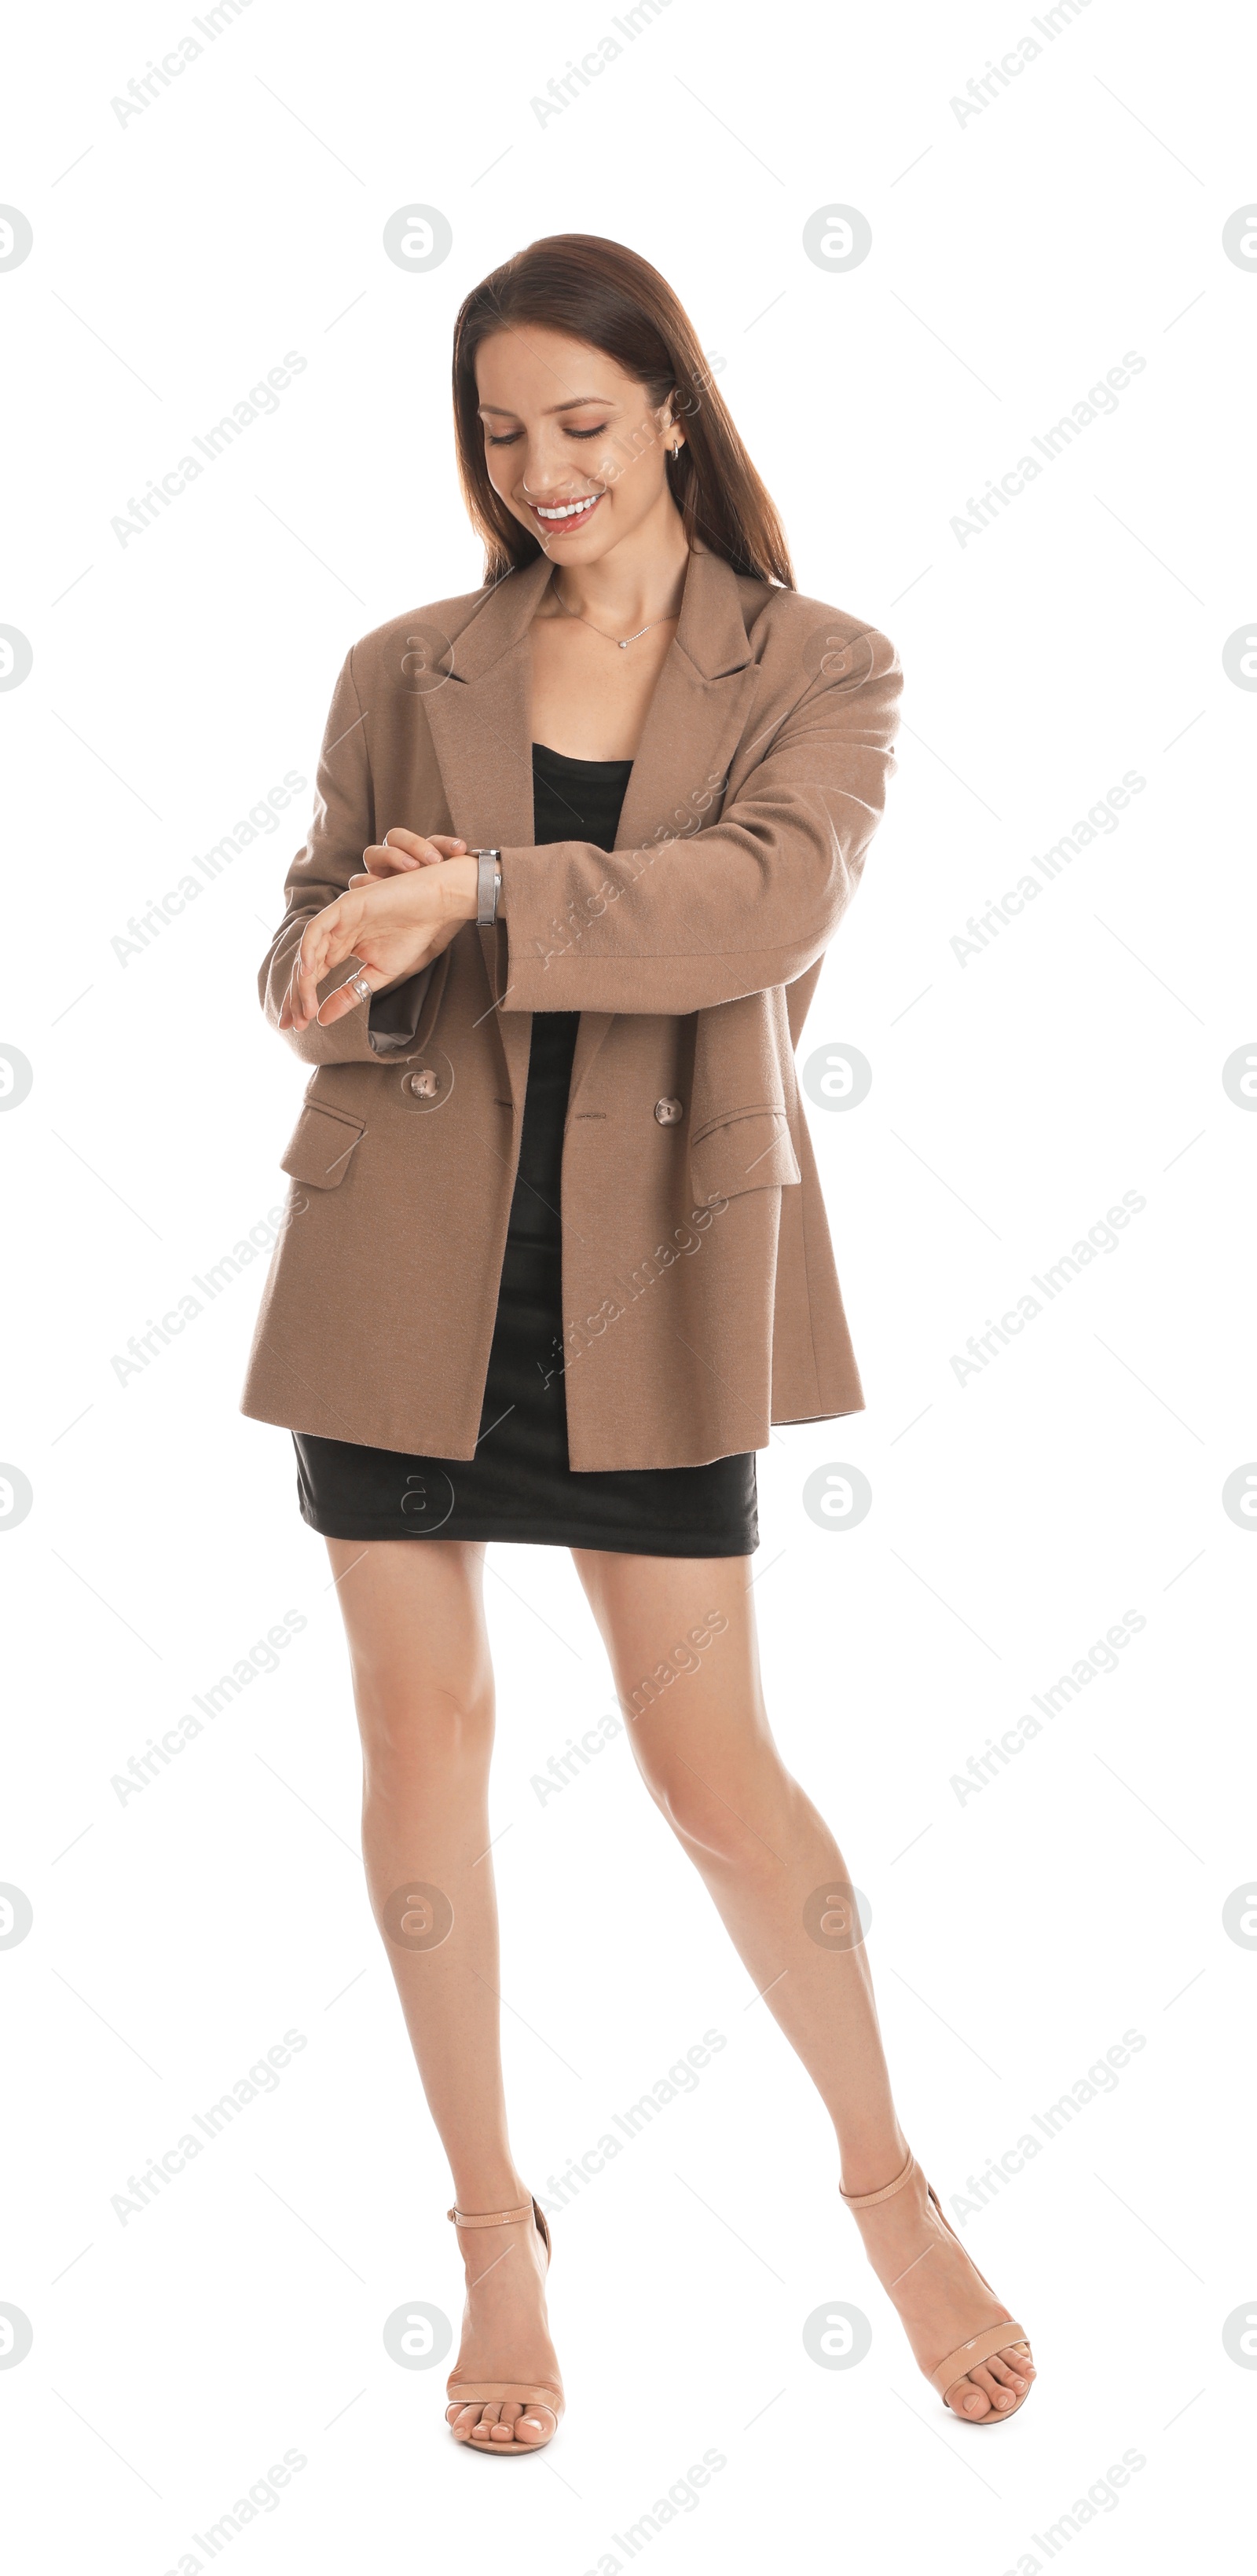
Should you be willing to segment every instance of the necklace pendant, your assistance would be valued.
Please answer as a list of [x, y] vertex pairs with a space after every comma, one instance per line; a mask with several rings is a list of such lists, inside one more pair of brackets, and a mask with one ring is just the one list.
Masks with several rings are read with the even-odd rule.
[[627, 650], [630, 639], [618, 640], [618, 649]]

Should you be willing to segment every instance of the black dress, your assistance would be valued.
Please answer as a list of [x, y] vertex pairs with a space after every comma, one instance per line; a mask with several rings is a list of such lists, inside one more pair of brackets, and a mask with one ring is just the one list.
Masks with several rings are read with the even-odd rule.
[[[476, 1455], [472, 1461], [442, 1460], [295, 1433], [301, 1515], [321, 1534], [349, 1540], [424, 1538], [513, 1541], [676, 1557], [744, 1556], [758, 1547], [755, 1455], [748, 1452], [694, 1467], [576, 1472], [569, 1465], [564, 1387], [560, 1191], [564, 1129], [579, 1013], [534, 1014], [522, 1133]], [[612, 851], [632, 762], [582, 762], [533, 745], [535, 844], [580, 839]]]

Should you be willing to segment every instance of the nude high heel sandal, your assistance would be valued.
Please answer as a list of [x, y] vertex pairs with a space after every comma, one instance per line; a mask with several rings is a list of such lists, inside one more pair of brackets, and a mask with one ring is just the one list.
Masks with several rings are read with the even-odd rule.
[[[451, 2377], [447, 2384], [447, 2403], [458, 2406], [520, 2402], [526, 2413], [538, 2409], [553, 2415], [555, 2431], [565, 2408], [562, 2389], [545, 2383], [465, 2383]], [[552, 2249], [547, 2220], [535, 2198], [517, 2207], [488, 2214], [470, 2214], [452, 2206], [446, 2216], [462, 2229], [500, 2227], [525, 2220], [531, 2214], [544, 2245], [548, 2271]], [[524, 2456], [545, 2448], [553, 2433], [540, 2442], [527, 2443], [469, 2439], [458, 2446], [486, 2456]]]
[[[1030, 2355], [1030, 2345], [1024, 2329], [1015, 2321], [1007, 2317], [977, 2333], [930, 2368], [919, 2365], [946, 2405], [950, 2390], [965, 2376], [1004, 2349], [1013, 2348]], [[841, 2197], [854, 2212], [888, 2200], [916, 2178], [924, 2179], [911, 2152], [900, 2174], [880, 2190], [861, 2195], [851, 2195], [839, 2186]], [[1020, 2409], [1029, 2393], [1028, 2388], [1013, 2406], [1001, 2410], [992, 2405], [985, 2416], [974, 2418], [961, 2409], [949, 2410], [960, 2421], [985, 2425], [1007, 2421]], [[926, 2193], [941, 2225], [958, 2245], [962, 2243], [943, 2211], [932, 2185], [926, 2182]], [[966, 2249], [960, 2245], [973, 2272], [994, 2301], [996, 2295]]]

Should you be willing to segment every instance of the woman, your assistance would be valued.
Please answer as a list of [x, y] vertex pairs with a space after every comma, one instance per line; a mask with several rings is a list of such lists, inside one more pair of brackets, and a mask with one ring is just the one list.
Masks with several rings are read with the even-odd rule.
[[[901, 677], [892, 645], [872, 628], [797, 594], [780, 525], [668, 285], [633, 252], [590, 236], [536, 242], [470, 294], [455, 325], [454, 399], [462, 488], [488, 557], [485, 589], [379, 628], [348, 655], [331, 707], [311, 838], [288, 874], [288, 910], [261, 973], [264, 1008], [315, 1073], [284, 1167], [296, 1184], [259, 1321], [244, 1410], [294, 1431], [303, 1516], [325, 1536], [346, 1624], [364, 1752], [364, 1858], [430, 2109], [450, 2159], [469, 2294], [447, 2416], [456, 2439], [493, 2456], [520, 2456], [552, 2438], [564, 2403], [543, 2297], [550, 2236], [510, 2153], [498, 2050], [498, 1936], [486, 1821], [493, 1687], [481, 1596], [488, 1539], [568, 1545], [606, 1645], [645, 1785], [704, 1878], [746, 1966], [833, 2115], [846, 2197], [922, 2368], [964, 2420], [993, 2424], [1020, 2405], [1034, 2375], [1027, 2344], [950, 2229], [897, 2124], [846, 1866], [827, 1827], [780, 1762], [764, 1713], [746, 1566], [756, 1544], [754, 1455], [773, 1422], [828, 1419], [861, 1404], [792, 1058], [816, 979], [881, 811]], [[701, 1635], [666, 1717], [642, 1677]]]

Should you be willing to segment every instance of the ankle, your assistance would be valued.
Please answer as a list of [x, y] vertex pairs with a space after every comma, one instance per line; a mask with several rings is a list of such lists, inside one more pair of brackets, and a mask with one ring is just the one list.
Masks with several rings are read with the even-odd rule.
[[532, 2196], [528, 2187], [514, 2172], [480, 2168], [469, 2173], [461, 2169], [455, 2181], [454, 2207], [470, 2216], [479, 2216], [511, 2209], [531, 2214]]
[[[897, 2124], [889, 2141], [884, 2138], [870, 2141], [848, 2142], [841, 2150], [841, 2190], [849, 2200], [880, 2192], [900, 2178], [910, 2161], [910, 2151]], [[909, 2189], [906, 2180], [902, 2188]]]

